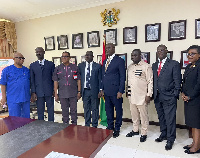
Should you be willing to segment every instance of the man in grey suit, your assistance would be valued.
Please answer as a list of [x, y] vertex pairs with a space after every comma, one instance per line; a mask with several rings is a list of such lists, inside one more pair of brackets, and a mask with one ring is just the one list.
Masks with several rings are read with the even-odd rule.
[[157, 142], [162, 142], [162, 141], [167, 139], [167, 143], [165, 147], [166, 150], [171, 150], [176, 137], [176, 118], [177, 100], [179, 97], [180, 90], [181, 86], [181, 71], [179, 62], [167, 58], [167, 53], [168, 51], [166, 46], [164, 45], [159, 45], [157, 48], [158, 61], [156, 62], [152, 65], [153, 73], [153, 89], [154, 101], [158, 116], [160, 124], [160, 128], [161, 134], [158, 138], [154, 140]]
[[84, 107], [85, 126], [90, 126], [91, 122], [91, 110], [92, 112], [92, 126], [96, 128], [97, 128], [98, 124], [99, 112], [99, 102], [101, 82], [101, 65], [93, 61], [93, 52], [91, 51], [87, 51], [85, 57], [86, 62], [83, 62], [78, 65], [80, 71], [81, 77], [81, 90]]
[[53, 62], [44, 59], [45, 50], [41, 47], [37, 47], [35, 50], [36, 55], [38, 59], [38, 60], [30, 64], [31, 87], [31, 101], [34, 102], [36, 101], [37, 106], [38, 118], [40, 120], [44, 120], [44, 119], [45, 101], [46, 103], [48, 115], [48, 121], [54, 121], [54, 106], [53, 89], [54, 81], [53, 83], [52, 77], [55, 66]]

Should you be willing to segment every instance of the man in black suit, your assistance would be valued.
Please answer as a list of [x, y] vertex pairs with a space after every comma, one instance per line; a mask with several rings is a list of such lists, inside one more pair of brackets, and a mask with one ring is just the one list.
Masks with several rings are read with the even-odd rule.
[[93, 61], [93, 52], [91, 51], [87, 51], [85, 57], [86, 62], [83, 62], [78, 65], [80, 71], [81, 79], [81, 90], [84, 107], [84, 114], [85, 122], [85, 126], [90, 126], [91, 122], [91, 110], [92, 112], [92, 126], [96, 128], [97, 128], [98, 124], [99, 112], [99, 98], [98, 96], [100, 92], [101, 80], [101, 75], [102, 77], [101, 70], [101, 65]]
[[54, 121], [54, 106], [53, 89], [54, 81], [53, 83], [52, 77], [55, 66], [53, 62], [44, 59], [45, 50], [41, 47], [37, 47], [35, 50], [36, 55], [38, 59], [38, 60], [30, 64], [31, 87], [31, 101], [34, 102], [36, 101], [37, 106], [38, 118], [40, 120], [44, 120], [44, 119], [45, 101], [46, 103], [48, 115], [48, 121]]
[[[115, 55], [115, 45], [111, 43], [107, 44], [106, 45], [106, 55], [108, 56], [107, 60], [104, 61], [102, 69], [102, 82], [105, 99], [105, 106], [108, 126], [107, 129], [112, 130], [114, 130], [113, 136], [114, 138], [118, 137], [120, 132], [120, 128], [122, 124], [122, 116], [123, 112], [122, 105], [123, 100], [122, 95], [124, 93], [126, 76], [125, 65], [125, 61], [121, 58], [119, 56]], [[116, 117], [115, 128], [114, 125], [114, 108], [115, 107], [116, 113]]]
[[164, 45], [159, 45], [157, 48], [158, 61], [156, 62], [152, 65], [153, 73], [153, 89], [154, 101], [158, 116], [160, 124], [160, 128], [161, 134], [158, 138], [154, 140], [157, 142], [162, 142], [162, 141], [167, 139], [167, 143], [165, 147], [166, 150], [171, 150], [176, 137], [176, 118], [177, 100], [179, 97], [180, 90], [181, 86], [181, 71], [179, 62], [167, 58], [167, 53], [168, 51], [166, 46]]

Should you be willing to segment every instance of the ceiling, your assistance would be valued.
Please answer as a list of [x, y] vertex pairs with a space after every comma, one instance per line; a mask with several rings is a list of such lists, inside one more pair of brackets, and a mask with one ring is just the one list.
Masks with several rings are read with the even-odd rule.
[[94, 7], [102, 5], [109, 4], [122, 1], [126, 1], [124, 0], [0, 0], [0, 19], [6, 19], [14, 22], [18, 22], [42, 17], [69, 12], [78, 10], [83, 9]]

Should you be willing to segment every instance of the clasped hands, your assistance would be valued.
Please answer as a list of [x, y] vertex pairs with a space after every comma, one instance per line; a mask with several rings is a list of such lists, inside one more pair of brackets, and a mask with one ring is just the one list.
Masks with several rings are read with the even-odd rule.
[[[98, 95], [98, 98], [100, 98], [104, 96], [104, 92], [101, 90]], [[122, 97], [122, 93], [118, 92], [117, 95], [117, 99], [123, 98]]]
[[183, 93], [182, 94], [182, 100], [188, 102], [190, 98]]

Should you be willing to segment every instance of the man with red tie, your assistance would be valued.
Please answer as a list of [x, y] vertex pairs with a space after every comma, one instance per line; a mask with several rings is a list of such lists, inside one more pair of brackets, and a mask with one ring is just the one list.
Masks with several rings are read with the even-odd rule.
[[153, 75], [153, 86], [154, 84], [153, 91], [154, 101], [158, 116], [159, 121], [160, 123], [160, 127], [161, 135], [154, 141], [158, 142], [162, 142], [163, 140], [167, 140], [167, 142], [165, 148], [167, 150], [171, 150], [176, 137], [176, 118], [177, 100], [179, 97], [180, 90], [181, 86], [181, 71], [179, 62], [167, 58], [167, 53], [168, 51], [166, 46], [164, 45], [159, 45], [157, 48], [158, 61], [156, 62], [152, 65]]

